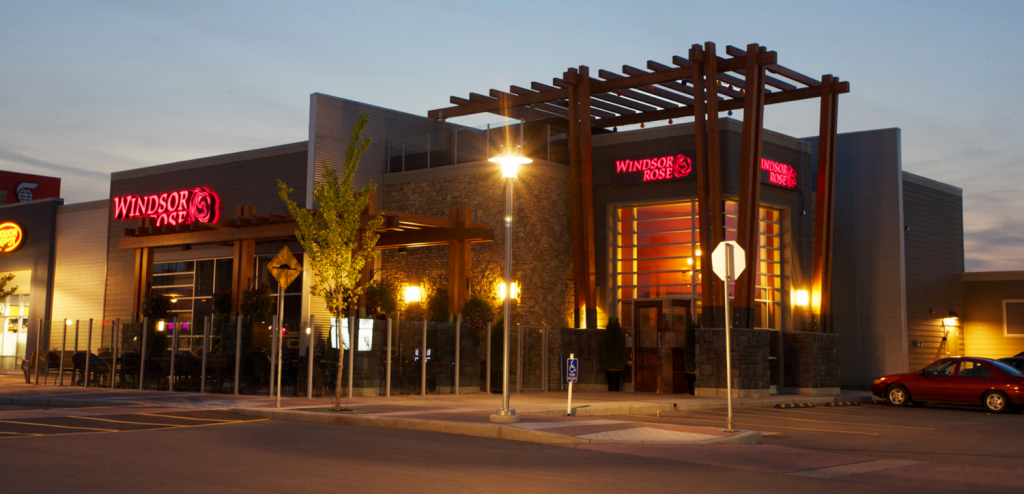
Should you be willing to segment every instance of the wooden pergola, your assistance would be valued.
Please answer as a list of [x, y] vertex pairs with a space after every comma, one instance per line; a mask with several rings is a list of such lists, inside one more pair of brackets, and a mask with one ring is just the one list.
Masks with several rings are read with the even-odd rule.
[[[144, 219], [139, 227], [126, 229], [118, 247], [123, 250], [135, 250], [133, 293], [133, 314], [137, 316], [142, 313], [142, 302], [152, 285], [155, 250], [159, 248], [210, 244], [233, 245], [232, 312], [239, 311], [242, 290], [249, 285], [254, 272], [256, 242], [289, 240], [294, 239], [297, 223], [287, 214], [257, 215], [255, 206], [238, 206], [235, 217], [223, 219], [218, 224], [196, 223], [173, 226], [153, 227], [150, 219]], [[468, 297], [472, 243], [493, 241], [494, 231], [483, 224], [471, 223], [471, 209], [467, 206], [452, 208], [450, 218], [441, 218], [369, 208], [361, 215], [364, 225], [382, 213], [385, 222], [377, 231], [379, 235], [376, 250], [445, 245], [449, 246], [449, 308], [454, 313]], [[364, 282], [369, 279], [371, 267], [367, 266], [363, 271]]]
[[[821, 99], [813, 268], [812, 307], [820, 331], [831, 331], [831, 261], [834, 201], [834, 174], [838, 95], [850, 92], [849, 83], [827, 74], [817, 80], [778, 64], [777, 53], [752, 43], [745, 50], [728, 45], [725, 58], [717, 56], [715, 43], [691, 46], [688, 58], [673, 56], [671, 65], [648, 61], [646, 69], [623, 65], [621, 73], [599, 70], [595, 79], [586, 65], [569, 69], [549, 85], [533, 82], [529, 89], [512, 85], [508, 92], [491, 89], [487, 96], [471, 92], [468, 98], [450, 97], [454, 106], [428, 111], [428, 117], [441, 120], [486, 112], [527, 121], [547, 119], [564, 119], [569, 129], [570, 178], [573, 232], [575, 323], [580, 328], [581, 312], [587, 328], [597, 328], [591, 135], [595, 129], [614, 129], [619, 126], [694, 117], [695, 129], [701, 259], [703, 266], [710, 266], [712, 249], [725, 238], [722, 214], [719, 111], [744, 110], [741, 152], [741, 170], [737, 240], [746, 252], [748, 266], [756, 266], [757, 256], [763, 121], [764, 105], [816, 98]], [[719, 327], [723, 322], [724, 285], [713, 276], [702, 276], [703, 318], [705, 327]], [[747, 269], [736, 281], [736, 327], [752, 327], [755, 289], [754, 269]]]

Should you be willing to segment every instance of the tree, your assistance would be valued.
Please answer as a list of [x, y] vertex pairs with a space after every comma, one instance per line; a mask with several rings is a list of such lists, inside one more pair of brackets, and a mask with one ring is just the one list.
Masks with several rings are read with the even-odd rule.
[[[294, 190], [278, 179], [279, 195], [297, 223], [296, 237], [304, 250], [308, 267], [312, 272], [311, 294], [324, 299], [328, 309], [335, 318], [339, 329], [344, 312], [349, 309], [363, 292], [365, 285], [360, 283], [363, 269], [377, 254], [374, 248], [379, 238], [375, 231], [383, 224], [383, 216], [379, 215], [364, 225], [360, 216], [376, 192], [376, 185], [371, 183], [357, 192], [352, 182], [362, 154], [370, 147], [372, 139], [361, 137], [369, 116], [362, 114], [354, 125], [340, 173], [324, 161], [322, 179], [315, 184], [313, 194], [314, 203], [318, 209], [313, 211], [299, 207], [288, 195]], [[334, 410], [340, 411], [342, 372], [344, 366], [344, 352], [339, 353]]]
[[13, 280], [15, 276], [14, 274], [9, 274], [4, 276], [0, 277], [0, 303], [3, 303], [8, 297], [16, 292], [18, 288], [17, 286], [9, 288], [6, 286]]

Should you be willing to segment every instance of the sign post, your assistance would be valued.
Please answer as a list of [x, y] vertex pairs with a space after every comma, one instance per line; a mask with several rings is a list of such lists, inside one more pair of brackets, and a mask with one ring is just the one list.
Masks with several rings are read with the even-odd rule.
[[578, 381], [578, 359], [574, 358], [574, 354], [570, 352], [570, 356], [567, 360], [567, 375], [566, 380], [568, 383], [568, 393], [567, 416], [571, 416], [572, 384]]
[[726, 374], [727, 396], [727, 432], [733, 432], [733, 425], [731, 383], [731, 359], [730, 328], [729, 283], [745, 270], [745, 257], [743, 248], [734, 241], [722, 241], [712, 253], [712, 267], [716, 275], [725, 282], [725, 295], [724, 299]]
[[[268, 265], [268, 269], [278, 283], [278, 323], [275, 330], [274, 341], [277, 341], [276, 350], [277, 371], [276, 380], [276, 407], [280, 408], [281, 399], [280, 394], [281, 368], [283, 348], [283, 297], [286, 289], [298, 276], [302, 270], [302, 266], [293, 255], [288, 247], [284, 246]], [[275, 379], [275, 375], [271, 375], [271, 381]], [[274, 357], [272, 354], [272, 362]]]

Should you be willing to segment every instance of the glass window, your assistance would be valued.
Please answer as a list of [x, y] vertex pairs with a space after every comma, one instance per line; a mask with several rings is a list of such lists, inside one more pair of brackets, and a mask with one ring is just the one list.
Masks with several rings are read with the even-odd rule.
[[1010, 375], [1016, 376], [1021, 374], [1020, 370], [1003, 362], [995, 361], [988, 361], [985, 362], [1000, 370]]
[[212, 296], [213, 292], [214, 276], [214, 260], [210, 259], [196, 262], [195, 285], [195, 292], [197, 296]]
[[194, 271], [194, 261], [185, 261], [183, 262], [178, 262], [158, 263], [154, 265], [154, 274], [173, 273], [181, 273], [188, 272], [190, 273]]
[[953, 370], [957, 362], [958, 361], [953, 360], [942, 361], [926, 368], [922, 371], [921, 375], [926, 376], [953, 376]]
[[1004, 334], [1007, 336], [1024, 336], [1024, 300], [1004, 300]]
[[960, 363], [958, 374], [961, 377], [992, 377], [991, 372], [981, 363], [970, 361], [965, 361]]

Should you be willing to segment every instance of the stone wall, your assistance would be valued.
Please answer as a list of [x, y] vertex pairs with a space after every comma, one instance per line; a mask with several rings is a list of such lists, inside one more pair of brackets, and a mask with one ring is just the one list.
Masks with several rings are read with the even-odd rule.
[[839, 350], [838, 334], [798, 332], [788, 332], [783, 334], [784, 388], [797, 388], [802, 393], [808, 393], [812, 389], [828, 388], [824, 391], [837, 391], [840, 385]]
[[[512, 248], [512, 278], [522, 287], [520, 300], [512, 304], [512, 322], [558, 329], [572, 324], [572, 297], [570, 223], [568, 169], [564, 165], [536, 162], [522, 167], [514, 186], [515, 197]], [[452, 206], [471, 206], [473, 223], [481, 223], [494, 230], [494, 241], [472, 244], [470, 290], [495, 303], [495, 315], [500, 314], [496, 291], [503, 275], [505, 233], [503, 220], [505, 212], [504, 181], [498, 168], [483, 161], [385, 175], [383, 181], [383, 209], [438, 217], [449, 217]], [[401, 283], [421, 283], [429, 289], [447, 287], [447, 246], [410, 248], [400, 255], [396, 250], [383, 251], [381, 262], [382, 274]], [[549, 345], [549, 382], [557, 382], [557, 361], [551, 360], [551, 349], [560, 347], [560, 332], [551, 330]], [[409, 321], [424, 318], [424, 303], [407, 305], [402, 317]]]
[[565, 359], [569, 358], [570, 353], [575, 354], [575, 358], [579, 359], [579, 382], [573, 387], [581, 391], [607, 391], [607, 377], [600, 363], [604, 335], [603, 330], [575, 329], [561, 329], [561, 351]]
[[[768, 397], [770, 387], [769, 348], [769, 330], [757, 329], [731, 329], [730, 334], [733, 396], [738, 397]], [[700, 396], [724, 396], [727, 385], [725, 372], [726, 366], [724, 329], [695, 329], [696, 390], [695, 395]]]

